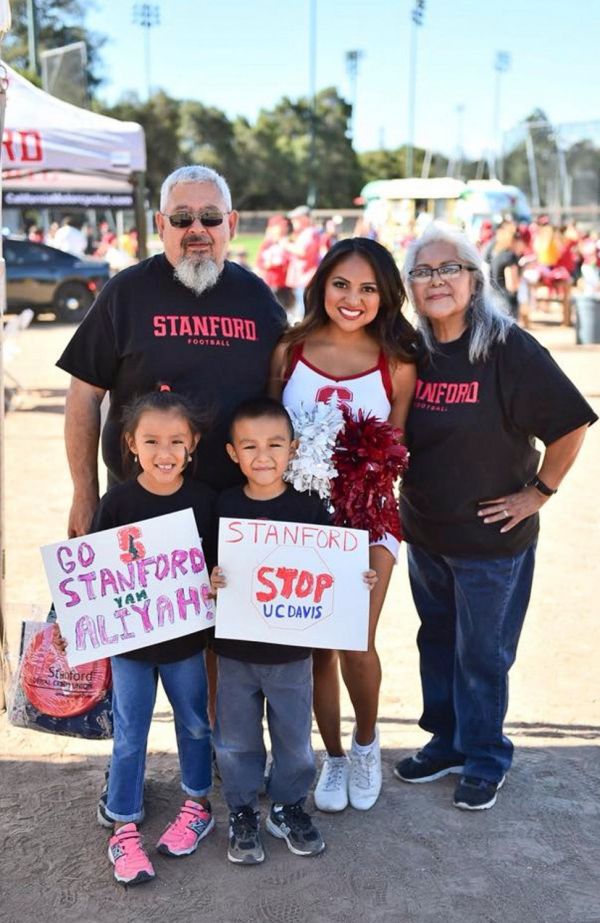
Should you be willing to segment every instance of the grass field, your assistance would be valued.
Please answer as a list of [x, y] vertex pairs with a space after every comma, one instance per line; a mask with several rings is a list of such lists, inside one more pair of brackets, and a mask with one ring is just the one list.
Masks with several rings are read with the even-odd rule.
[[251, 266], [255, 265], [257, 253], [264, 236], [263, 234], [239, 234], [232, 240], [230, 250], [231, 255], [234, 259], [240, 250], [245, 250], [247, 253], [247, 259]]

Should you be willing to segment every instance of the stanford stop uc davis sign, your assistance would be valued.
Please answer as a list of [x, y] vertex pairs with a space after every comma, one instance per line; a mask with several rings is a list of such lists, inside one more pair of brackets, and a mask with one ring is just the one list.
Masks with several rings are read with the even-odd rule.
[[310, 647], [356, 650], [367, 650], [369, 595], [362, 576], [368, 568], [368, 537], [366, 532], [320, 525], [222, 518], [219, 527], [219, 563], [225, 574], [228, 586], [218, 594], [216, 624], [216, 637]]
[[301, 566], [297, 548], [283, 545], [274, 550], [254, 569], [252, 589], [252, 602], [260, 617], [269, 625], [270, 629], [278, 631], [305, 630], [313, 624], [330, 618], [334, 611], [335, 577], [317, 551], [312, 548], [303, 549]]

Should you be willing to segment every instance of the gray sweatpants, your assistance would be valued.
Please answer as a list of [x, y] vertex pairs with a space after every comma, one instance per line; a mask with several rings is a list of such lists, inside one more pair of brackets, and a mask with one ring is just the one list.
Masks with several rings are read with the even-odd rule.
[[263, 719], [265, 704], [273, 761], [267, 785], [267, 795], [276, 804], [292, 804], [305, 799], [315, 776], [315, 763], [311, 743], [312, 703], [312, 658], [281, 664], [269, 665], [249, 663], [218, 656], [217, 714], [213, 737], [224, 795], [230, 810], [234, 811], [247, 805], [258, 811], [258, 794], [263, 788], [266, 753], [263, 737]]

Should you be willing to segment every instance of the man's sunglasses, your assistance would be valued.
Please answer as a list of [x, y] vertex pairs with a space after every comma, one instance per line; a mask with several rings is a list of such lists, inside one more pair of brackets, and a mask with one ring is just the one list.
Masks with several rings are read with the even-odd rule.
[[207, 228], [220, 226], [223, 223], [225, 216], [232, 213], [228, 211], [224, 213], [218, 210], [214, 209], [197, 212], [190, 212], [184, 211], [176, 212], [170, 215], [162, 212], [163, 217], [167, 218], [172, 227], [179, 229], [186, 229], [192, 226], [195, 220], [198, 219], [201, 225]]

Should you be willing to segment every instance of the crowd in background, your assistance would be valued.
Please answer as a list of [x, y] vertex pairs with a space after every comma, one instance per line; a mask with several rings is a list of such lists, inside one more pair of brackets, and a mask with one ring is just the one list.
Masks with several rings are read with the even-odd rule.
[[[573, 291], [588, 295], [600, 295], [600, 237], [597, 231], [582, 230], [573, 222], [560, 227], [552, 224], [547, 216], [543, 215], [528, 224], [518, 223], [508, 216], [494, 224], [490, 219], [481, 222], [476, 243], [490, 268], [490, 275], [495, 288], [502, 295], [512, 316], [527, 328], [532, 311], [547, 310], [551, 303], [562, 305], [562, 322], [570, 325]], [[298, 295], [304, 287], [299, 279], [305, 278], [304, 285], [308, 284], [320, 260], [338, 238], [340, 220], [334, 216], [318, 227], [311, 217], [309, 209], [303, 206], [286, 215], [275, 215], [268, 220], [265, 237], [258, 251], [255, 270], [268, 284], [288, 313], [291, 323], [302, 318], [302, 305]], [[238, 254], [234, 251], [231, 258], [247, 263], [247, 253]], [[364, 228], [357, 226], [353, 236], [364, 236]], [[414, 240], [414, 235], [405, 240], [406, 247]], [[376, 232], [372, 229], [368, 236], [376, 238]]]
[[[29, 240], [35, 243], [42, 243], [81, 258], [88, 256], [107, 260], [111, 263], [115, 261], [125, 264], [116, 266], [121, 269], [130, 261], [136, 260], [138, 251], [138, 235], [136, 227], [132, 227], [122, 234], [118, 236], [107, 220], [100, 221], [96, 227], [71, 215], [66, 215], [61, 222], [52, 222], [45, 231], [36, 224], [29, 225], [26, 232]], [[120, 260], [115, 259], [122, 255]]]
[[[559, 227], [552, 224], [548, 216], [542, 215], [529, 224], [518, 223], [508, 216], [499, 221], [483, 220], [478, 229], [477, 245], [489, 265], [492, 281], [505, 300], [512, 315], [527, 328], [532, 311], [547, 310], [549, 303], [562, 305], [562, 323], [571, 324], [572, 297], [575, 291], [588, 295], [600, 295], [600, 236], [597, 231], [583, 230], [573, 222]], [[303, 292], [323, 256], [340, 237], [342, 218], [336, 214], [318, 224], [307, 206], [300, 206], [287, 214], [275, 214], [269, 220], [253, 266], [246, 249], [233, 247], [229, 255], [231, 259], [258, 273], [268, 284], [287, 313], [291, 324], [301, 320], [303, 313]], [[97, 227], [78, 221], [74, 216], [65, 216], [61, 223], [53, 222], [45, 232], [35, 224], [29, 226], [27, 236], [32, 241], [49, 245], [79, 257], [90, 256], [108, 261], [116, 271], [137, 260], [138, 234], [134, 226], [119, 236], [107, 220], [100, 221]], [[359, 218], [352, 236], [377, 237], [376, 229], [369, 228], [368, 235]], [[407, 248], [418, 231], [415, 221], [415, 231], [402, 242]]]

